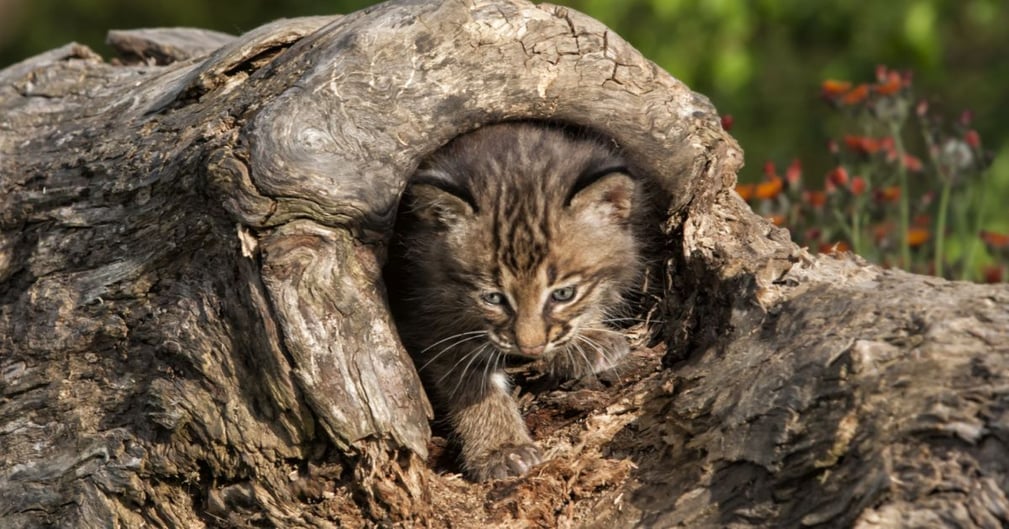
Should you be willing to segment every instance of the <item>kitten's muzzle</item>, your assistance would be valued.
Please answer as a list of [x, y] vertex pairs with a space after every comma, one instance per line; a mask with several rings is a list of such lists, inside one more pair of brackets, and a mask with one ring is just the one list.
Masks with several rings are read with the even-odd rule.
[[531, 357], [536, 357], [542, 355], [545, 350], [545, 344], [541, 344], [533, 346], [521, 345], [520, 343], [519, 348], [520, 354]]

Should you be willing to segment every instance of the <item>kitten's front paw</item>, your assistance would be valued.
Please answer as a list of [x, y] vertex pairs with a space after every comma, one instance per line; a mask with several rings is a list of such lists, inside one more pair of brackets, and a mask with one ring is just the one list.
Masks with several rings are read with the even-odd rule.
[[467, 465], [469, 476], [476, 481], [485, 481], [491, 479], [500, 479], [521, 476], [527, 473], [535, 465], [542, 461], [542, 452], [535, 444], [528, 443], [517, 445], [505, 445], [483, 457], [476, 458]]

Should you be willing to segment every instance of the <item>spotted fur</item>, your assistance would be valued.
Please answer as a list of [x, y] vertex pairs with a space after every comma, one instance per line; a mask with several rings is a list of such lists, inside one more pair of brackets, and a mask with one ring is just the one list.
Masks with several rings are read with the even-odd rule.
[[639, 188], [613, 144], [589, 133], [544, 124], [509, 123], [489, 126], [458, 138], [430, 158], [418, 171], [402, 201], [388, 280], [401, 337], [415, 358], [429, 395], [450, 423], [460, 443], [463, 469], [471, 479], [482, 480], [523, 474], [541, 458], [510, 395], [503, 367], [506, 355], [541, 358], [560, 375], [581, 376], [611, 367], [629, 349], [623, 335], [607, 326], [640, 273], [640, 247], [631, 227]]

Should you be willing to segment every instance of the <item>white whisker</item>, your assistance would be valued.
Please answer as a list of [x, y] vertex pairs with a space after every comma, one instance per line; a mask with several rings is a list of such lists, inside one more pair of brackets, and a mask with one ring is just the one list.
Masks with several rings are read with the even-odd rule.
[[463, 343], [471, 341], [480, 338], [487, 333], [484, 331], [479, 331], [483, 334], [480, 334], [463, 338], [458, 341], [451, 344], [441, 350], [421, 366], [418, 370], [418, 372], [422, 371], [450, 350]]
[[470, 360], [462, 370], [462, 372], [457, 375], [458, 381], [449, 396], [450, 399], [455, 395], [459, 388], [467, 379], [466, 375], [473, 363], [481, 354], [486, 348], [487, 344], [485, 344], [470, 354]]
[[[613, 352], [604, 347], [598, 342], [584, 335], [579, 335], [579, 338], [594, 349], [601, 357], [605, 362], [607, 369], [614, 367], [617, 363], [617, 359], [612, 356]], [[618, 382], [622, 383], [622, 378], [616, 373]]]
[[417, 354], [422, 354], [426, 352], [432, 348], [440, 344], [450, 340], [456, 338], [469, 335], [487, 334], [487, 331], [483, 330], [479, 330], [475, 331], [472, 331], [454, 334], [446, 337], [432, 344]]
[[[589, 359], [584, 350], [579, 343], [576, 341], [572, 343], [581, 357], [585, 361], [585, 365], [587, 370], [587, 374], [592, 374], [594, 377], [595, 371], [595, 367], [590, 359]], [[576, 335], [576, 339], [584, 341], [590, 345], [593, 345], [585, 337], [580, 335]], [[574, 362], [571, 363], [574, 365]]]

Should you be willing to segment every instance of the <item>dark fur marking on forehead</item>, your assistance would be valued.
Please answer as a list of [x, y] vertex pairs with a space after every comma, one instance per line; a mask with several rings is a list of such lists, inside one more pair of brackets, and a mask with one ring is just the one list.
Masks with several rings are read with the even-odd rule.
[[546, 257], [549, 249], [549, 229], [541, 222], [535, 222], [541, 219], [541, 214], [529, 211], [530, 203], [523, 208], [515, 208], [519, 210], [508, 222], [510, 229], [498, 250], [513, 273], [527, 275], [532, 273], [536, 270]]

